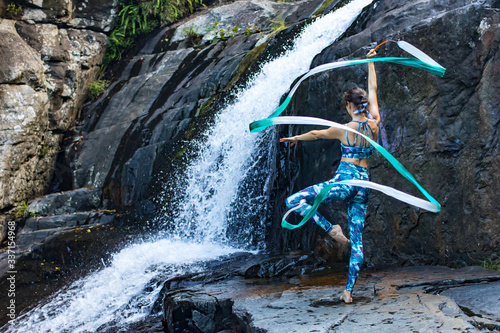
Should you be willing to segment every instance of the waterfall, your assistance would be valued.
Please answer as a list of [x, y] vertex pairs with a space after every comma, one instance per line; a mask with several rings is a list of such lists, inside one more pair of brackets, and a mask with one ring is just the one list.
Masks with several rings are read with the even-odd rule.
[[[249, 133], [248, 126], [250, 122], [268, 116], [279, 104], [280, 97], [286, 92], [296, 77], [307, 71], [314, 56], [340, 36], [371, 0], [354, 0], [335, 12], [324, 16], [307, 26], [296, 38], [293, 46], [278, 58], [263, 64], [258, 72], [237, 95], [235, 101], [219, 112], [213, 125], [195, 145], [200, 149], [198, 155], [187, 167], [181, 178], [183, 186], [179, 188], [178, 209], [175, 217], [158, 216], [157, 222], [176, 226], [172, 232], [157, 239], [130, 245], [114, 255], [108, 266], [77, 281], [53, 295], [43, 303], [17, 318], [13, 326], [8, 324], [6, 332], [90, 332], [106, 330], [116, 331], [148, 316], [165, 280], [183, 273], [202, 270], [204, 262], [239, 251], [263, 247], [265, 213], [269, 189], [268, 171], [261, 163], [270, 160], [262, 157], [272, 153], [267, 142], [273, 135]], [[255, 191], [254, 183], [260, 183]], [[250, 218], [259, 220], [249, 222]]]

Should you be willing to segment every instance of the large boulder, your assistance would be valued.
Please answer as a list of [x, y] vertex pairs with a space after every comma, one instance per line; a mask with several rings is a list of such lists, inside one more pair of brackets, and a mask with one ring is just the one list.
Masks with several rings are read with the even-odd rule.
[[[500, 155], [497, 131], [499, 120], [498, 106], [500, 55], [498, 47], [500, 38], [499, 15], [492, 2], [442, 1], [438, 5], [433, 1], [404, 2], [385, 0], [372, 5], [348, 31], [344, 38], [327, 48], [314, 60], [312, 67], [341, 58], [362, 58], [376, 43], [387, 39], [407, 41], [421, 49], [448, 69], [443, 78], [413, 68], [377, 63], [379, 105], [381, 110], [380, 141], [416, 178], [424, 188], [442, 204], [442, 212], [435, 214], [418, 209], [376, 192], [371, 192], [364, 237], [365, 257], [368, 263], [407, 264], [415, 263], [461, 265], [477, 262], [493, 254], [500, 245], [499, 207], [495, 195], [499, 190]], [[330, 178], [340, 159], [339, 145], [326, 142], [302, 143], [292, 150], [290, 163], [279, 177], [279, 192], [276, 202], [274, 226], [270, 236], [272, 244], [279, 244], [284, 248], [314, 248], [315, 240], [322, 233], [312, 222], [299, 232], [277, 231], [285, 197], [302, 188]], [[290, 113], [331, 119], [342, 123], [348, 120], [340, 104], [342, 91], [356, 84], [366, 88], [367, 68], [362, 66], [326, 72], [302, 83], [291, 104]], [[376, 154], [370, 164], [371, 180], [420, 196], [415, 187], [397, 173], [381, 155]], [[321, 208], [321, 212], [332, 222], [339, 223], [347, 230], [347, 222], [344, 205], [329, 205]], [[378, 50], [381, 55], [406, 55], [393, 44]], [[296, 127], [292, 133], [303, 132], [309, 128]]]
[[45, 78], [45, 72], [44, 65], [39, 56], [17, 33], [15, 28], [14, 21], [0, 19], [0, 84], [31, 84], [35, 86], [40, 86], [44, 84]]

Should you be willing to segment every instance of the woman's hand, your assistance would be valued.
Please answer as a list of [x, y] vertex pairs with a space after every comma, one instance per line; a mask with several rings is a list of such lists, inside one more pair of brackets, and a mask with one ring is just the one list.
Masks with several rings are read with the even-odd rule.
[[294, 137], [282, 138], [280, 138], [280, 143], [289, 142], [290, 142], [290, 147], [292, 147], [299, 141], [297, 137], [295, 135]]
[[371, 49], [367, 55], [366, 56], [368, 59], [373, 58], [378, 54], [376, 53], [375, 49]]

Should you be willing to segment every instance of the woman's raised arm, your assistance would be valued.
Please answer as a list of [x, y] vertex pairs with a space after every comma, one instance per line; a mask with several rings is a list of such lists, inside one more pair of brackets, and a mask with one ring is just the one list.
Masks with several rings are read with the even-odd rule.
[[[368, 63], [368, 103], [369, 101], [368, 109], [374, 120], [380, 125], [381, 117], [379, 111], [378, 105], [377, 94], [377, 81], [374, 63], [370, 62], [372, 63]], [[376, 56], [375, 48], [373, 49], [367, 54], [367, 58], [372, 58]]]

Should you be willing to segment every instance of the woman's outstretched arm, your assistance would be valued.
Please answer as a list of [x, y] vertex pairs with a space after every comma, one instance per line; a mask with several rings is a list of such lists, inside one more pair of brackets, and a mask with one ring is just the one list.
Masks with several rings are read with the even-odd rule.
[[334, 127], [329, 128], [324, 130], [314, 130], [306, 133], [291, 137], [287, 138], [281, 138], [279, 142], [290, 142], [290, 148], [294, 145], [299, 141], [309, 141], [321, 139], [341, 139], [342, 133], [343, 135], [344, 131]]
[[[377, 94], [377, 81], [374, 63], [368, 63], [368, 103], [369, 101], [368, 109], [374, 120], [380, 125], [381, 117], [379, 111], [378, 105]], [[367, 58], [372, 58], [376, 56], [376, 52], [373, 48], [367, 55]]]

